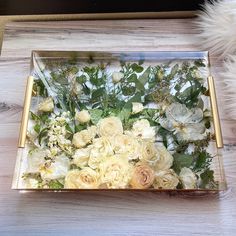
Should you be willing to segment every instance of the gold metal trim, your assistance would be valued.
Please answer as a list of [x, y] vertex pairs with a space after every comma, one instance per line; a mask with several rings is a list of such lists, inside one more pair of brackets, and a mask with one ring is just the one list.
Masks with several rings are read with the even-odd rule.
[[19, 137], [18, 146], [20, 148], [24, 148], [25, 146], [26, 137], [27, 133], [27, 129], [29, 114], [29, 112], [31, 101], [32, 92], [33, 88], [33, 84], [34, 78], [31, 76], [29, 76], [27, 81], [26, 92], [25, 90], [24, 106], [22, 115], [22, 119], [21, 124]]
[[221, 129], [220, 122], [218, 109], [217, 102], [215, 89], [214, 80], [212, 76], [209, 76], [208, 79], [208, 85], [210, 96], [211, 105], [212, 109], [213, 119], [215, 132], [216, 144], [217, 148], [223, 148], [224, 145], [223, 144], [222, 132]]

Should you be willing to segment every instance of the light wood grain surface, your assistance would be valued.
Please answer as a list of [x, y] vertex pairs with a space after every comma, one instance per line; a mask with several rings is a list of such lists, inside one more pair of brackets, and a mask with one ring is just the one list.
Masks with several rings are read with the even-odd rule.
[[17, 140], [23, 101], [24, 88], [29, 70], [30, 55], [31, 51], [36, 49], [61, 50], [132, 50], [140, 51], [150, 50], [201, 50], [201, 43], [197, 37], [198, 31], [194, 28], [193, 19], [163, 20], [150, 20], [88, 21], [40, 22], [8, 23], [5, 29], [2, 53], [0, 60], [0, 235], [141, 235], [235, 235], [236, 229], [236, 138], [235, 117], [229, 117], [224, 109], [224, 88], [221, 75], [223, 71], [222, 62], [212, 57], [213, 74], [217, 80], [216, 85], [219, 98], [219, 104], [225, 147], [223, 151], [226, 176], [228, 184], [228, 190], [217, 195], [197, 196], [178, 194], [127, 192], [100, 192], [56, 193], [21, 193], [11, 190], [11, 184], [17, 148]]

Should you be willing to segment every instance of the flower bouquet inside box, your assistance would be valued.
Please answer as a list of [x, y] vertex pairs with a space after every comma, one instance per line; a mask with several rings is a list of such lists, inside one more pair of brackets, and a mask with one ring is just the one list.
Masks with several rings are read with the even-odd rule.
[[215, 94], [213, 79], [210, 75], [208, 56], [208, 52], [72, 52], [34, 51], [32, 54], [31, 73], [28, 79], [19, 142], [19, 148], [12, 188], [17, 189], [72, 190], [79, 189], [123, 189], [168, 190], [220, 190], [226, 187], [221, 157], [219, 150], [223, 145], [222, 140]]

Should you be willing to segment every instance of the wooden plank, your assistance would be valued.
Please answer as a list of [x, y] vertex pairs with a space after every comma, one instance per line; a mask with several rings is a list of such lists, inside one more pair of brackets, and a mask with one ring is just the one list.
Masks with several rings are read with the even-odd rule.
[[20, 116], [22, 109], [24, 88], [29, 70], [29, 60], [31, 49], [76, 50], [200, 50], [197, 37], [198, 32], [194, 27], [193, 20], [180, 19], [172, 20], [158, 20], [139, 20], [44, 22], [17, 22], [9, 23], [6, 27], [0, 64], [0, 200], [0, 235], [41, 235], [45, 234], [68, 235], [193, 235], [234, 235], [236, 227], [236, 161], [234, 157], [236, 149], [236, 138], [235, 121], [225, 113], [224, 107], [225, 103], [222, 88], [222, 83], [220, 74], [223, 70], [221, 62], [212, 58], [213, 72], [216, 82], [222, 125], [223, 134], [226, 145], [223, 151], [225, 170], [229, 187], [227, 191], [219, 194], [199, 197], [179, 194], [173, 196], [168, 194], [128, 192], [39, 193], [20, 193], [10, 190], [12, 175], [15, 163], [17, 139], [18, 135]]

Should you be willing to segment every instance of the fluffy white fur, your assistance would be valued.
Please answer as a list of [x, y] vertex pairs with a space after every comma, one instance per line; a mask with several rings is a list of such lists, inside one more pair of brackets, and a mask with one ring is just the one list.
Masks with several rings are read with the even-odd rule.
[[236, 53], [236, 0], [220, 0], [212, 3], [207, 3], [203, 6], [203, 10], [198, 14], [197, 25], [201, 30], [200, 37], [200, 45], [205, 49], [211, 51], [212, 55], [216, 55], [223, 58], [228, 54], [232, 54]]
[[225, 103], [225, 109], [226, 113], [230, 115], [231, 118], [236, 119], [236, 104], [235, 100], [236, 88], [236, 55], [234, 56], [230, 56], [226, 62], [225, 61], [225, 66], [226, 72], [222, 73], [222, 78], [223, 76], [225, 87], [224, 91]]

